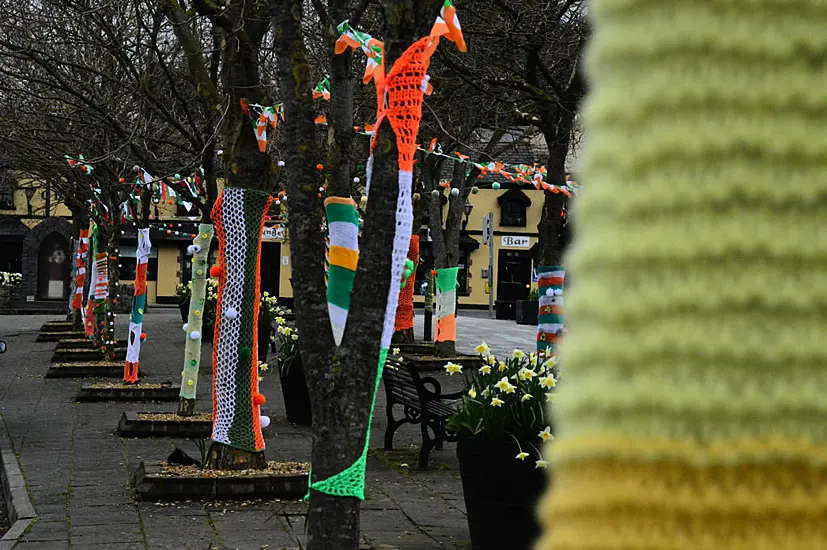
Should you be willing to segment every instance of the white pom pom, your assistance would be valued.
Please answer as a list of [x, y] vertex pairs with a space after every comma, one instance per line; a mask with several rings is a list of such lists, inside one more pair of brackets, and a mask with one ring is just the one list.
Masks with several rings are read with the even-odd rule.
[[358, 183], [360, 182], [360, 178], [357, 176], [358, 177], [354, 177], [353, 180], [354, 183]]
[[201, 335], [200, 331], [192, 331], [189, 335], [190, 339], [193, 340], [198, 340], [201, 336]]
[[456, 196], [458, 196], [460, 192], [458, 188], [452, 188], [451, 191], [451, 195]]
[[563, 293], [562, 289], [555, 289], [554, 291], [554, 295], [559, 296], [563, 294]]
[[184, 323], [182, 328], [185, 332], [188, 331], [188, 323]]
[[285, 162], [283, 160], [279, 160], [277, 163], [278, 166], [281, 167], [285, 166]]
[[550, 288], [548, 288], [545, 293], [548, 296], [553, 296], [554, 294], [554, 290]]
[[226, 309], [224, 313], [226, 317], [230, 319], [234, 319], [238, 318], [238, 311], [234, 308], [230, 307]]
[[270, 425], [271, 421], [271, 419], [267, 416], [263, 415], [261, 416], [260, 417], [260, 424], [261, 428], [266, 428]]
[[194, 250], [195, 254], [196, 253], [201, 251], [201, 246], [198, 244], [193, 244], [189, 246]]
[[190, 255], [194, 255], [196, 251], [195, 250], [195, 245], [189, 245], [187, 248], [187, 254]]

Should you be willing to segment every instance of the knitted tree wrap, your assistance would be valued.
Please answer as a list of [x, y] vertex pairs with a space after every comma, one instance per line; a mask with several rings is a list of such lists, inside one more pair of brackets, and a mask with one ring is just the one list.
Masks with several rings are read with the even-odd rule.
[[261, 241], [264, 219], [273, 199], [267, 193], [241, 188], [227, 188], [220, 195], [213, 208], [212, 215], [219, 243], [219, 255], [218, 300], [216, 314], [213, 359], [213, 440], [242, 450], [260, 451], [265, 448], [260, 425], [260, 406], [254, 403], [253, 395], [258, 393], [257, 352], [257, 339], [260, 287], [259, 272]]
[[97, 263], [96, 261], [98, 245], [98, 227], [93, 221], [90, 233], [90, 246], [89, 263], [91, 264], [90, 273], [90, 281], [85, 309], [84, 320], [84, 332], [87, 337], [92, 338], [95, 333], [96, 320], [94, 310], [95, 304], [94, 300], [95, 292], [95, 282], [97, 279]]
[[[209, 275], [208, 256], [214, 232], [213, 224], [200, 224], [193, 242], [197, 247], [193, 255], [191, 277], [192, 283], [186, 335], [185, 340], [185, 352], [180, 393], [180, 397], [187, 399], [196, 399], [198, 375], [200, 366], [203, 319], [203, 311], [206, 300], [206, 286]], [[193, 332], [197, 333], [196, 338], [192, 337]]]
[[436, 299], [436, 335], [435, 340], [440, 342], [449, 341], [456, 341], [456, 308], [457, 294], [456, 294], [458, 271], [458, 267], [444, 268], [437, 269], [437, 273], [435, 279], [435, 284], [437, 292]]
[[83, 310], [83, 292], [85, 284], [86, 274], [86, 267], [88, 259], [89, 245], [89, 229], [82, 229], [80, 233], [77, 252], [75, 260], [75, 277], [73, 299], [72, 304], [72, 308], [76, 310]]
[[149, 228], [138, 229], [137, 236], [138, 245], [136, 252], [136, 272], [134, 284], [135, 285], [130, 317], [128, 341], [124, 369], [124, 382], [136, 383], [138, 379], [143, 316], [146, 306], [146, 287], [148, 260], [151, 250], [151, 243], [149, 235]]
[[102, 313], [108, 294], [108, 284], [109, 280], [108, 273], [108, 256], [106, 252], [102, 252], [95, 255], [94, 304], [94, 309], [95, 313]]
[[[400, 292], [395, 322], [395, 331], [407, 330], [413, 328], [414, 324], [414, 306], [415, 274], [412, 273], [402, 288]], [[410, 240], [407, 259], [412, 261], [414, 266], [419, 262], [419, 235], [412, 235]]]
[[548, 452], [554, 471], [553, 491], [541, 511], [547, 534], [537, 548], [559, 550], [819, 549], [827, 547], [827, 358], [823, 335], [827, 320], [827, 174], [827, 103], [822, 66], [827, 56], [827, 12], [823, 4], [806, 0], [733, 2], [689, 0], [671, 3], [595, 0], [588, 5], [595, 27], [588, 57], [592, 93], [585, 115], [589, 138], [582, 173], [590, 188], [577, 203], [578, 233], [567, 266], [577, 279], [567, 292], [566, 313], [571, 329], [563, 346], [565, 384], [554, 405], [557, 439]]
[[325, 200], [325, 209], [328, 223], [329, 241], [328, 257], [329, 263], [327, 294], [328, 308], [334, 339], [337, 346], [341, 344], [346, 322], [359, 255], [358, 236], [359, 225], [356, 205], [352, 198], [330, 197]]
[[563, 267], [557, 266], [541, 267], [537, 268], [538, 278], [538, 314], [537, 351], [552, 355], [557, 355], [559, 342], [562, 338], [565, 329], [563, 316], [564, 298], [563, 294], [564, 288], [565, 271]]

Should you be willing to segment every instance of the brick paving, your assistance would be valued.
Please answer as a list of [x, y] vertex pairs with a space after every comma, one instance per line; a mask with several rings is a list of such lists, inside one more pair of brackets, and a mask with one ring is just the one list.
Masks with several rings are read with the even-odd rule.
[[[53, 316], [0, 316], [0, 338], [8, 342], [10, 351], [0, 357], [0, 409], [39, 520], [15, 548], [34, 550], [170, 549], [177, 550], [298, 548], [303, 541], [305, 504], [301, 502], [217, 503], [186, 502], [162, 505], [135, 501], [130, 484], [131, 474], [141, 460], [162, 460], [177, 446], [198, 457], [194, 441], [164, 439], [124, 439], [112, 434], [119, 417], [124, 410], [174, 411], [175, 403], [74, 403], [74, 398], [83, 380], [44, 379], [55, 344], [35, 342], [39, 327]], [[367, 472], [367, 497], [362, 506], [362, 533], [367, 543], [396, 546], [402, 550], [470, 549], [463, 499], [454, 445], [446, 444], [444, 451], [433, 451], [430, 472], [415, 470], [419, 427], [402, 426], [395, 437], [396, 452], [380, 451], [385, 425], [384, 395], [380, 387], [371, 440], [372, 449]], [[148, 338], [142, 353], [141, 368], [149, 373], [146, 382], [178, 381], [183, 354], [183, 335], [178, 309], [152, 308], [143, 321]], [[266, 435], [269, 460], [308, 460], [311, 442], [309, 431], [286, 423], [277, 374], [268, 374], [262, 383], [262, 392], [269, 397], [266, 413], [274, 420]], [[531, 348], [535, 328], [487, 319], [487, 312], [461, 312], [458, 324], [461, 351], [470, 351], [483, 338], [494, 350], [509, 353], [515, 347]], [[204, 344], [204, 368], [199, 384], [205, 396], [210, 386], [210, 344]], [[124, 315], [117, 330], [122, 337], [126, 331]], [[446, 378], [447, 392], [459, 380]], [[200, 408], [207, 411], [208, 401], [201, 399]], [[421, 318], [416, 333], [421, 336]]]

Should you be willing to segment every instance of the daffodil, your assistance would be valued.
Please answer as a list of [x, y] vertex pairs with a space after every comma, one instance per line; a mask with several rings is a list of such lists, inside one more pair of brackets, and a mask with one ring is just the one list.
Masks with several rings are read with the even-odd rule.
[[481, 393], [482, 396], [487, 398], [488, 397], [490, 396], [490, 389], [486, 387], [483, 390]]
[[516, 359], [521, 359], [525, 357], [525, 353], [522, 350], [516, 349], [513, 352], [513, 358]]
[[486, 375], [490, 373], [491, 371], [491, 367], [487, 365], [483, 365], [485, 366], [480, 367], [479, 371], [481, 374]]
[[447, 374], [452, 375], [460, 373], [462, 370], [462, 366], [451, 362], [447, 362], [444, 367], [447, 373]]
[[518, 371], [518, 377], [521, 381], [525, 380], [529, 380], [538, 375], [532, 370], [524, 367]]
[[518, 453], [515, 458], [521, 460], [523, 460], [529, 456], [528, 453], [522, 451]]
[[400, 353], [400, 348], [396, 347], [392, 349], [392, 355], [399, 355]]
[[546, 402], [552, 402], [554, 394], [550, 392], [548, 393], [546, 393]]
[[498, 370], [502, 372], [502, 371], [506, 370], [507, 366], [505, 362], [500, 361], [498, 364]]
[[537, 460], [535, 463], [535, 468], [547, 469], [548, 465], [548, 461], [544, 460]]
[[472, 398], [476, 398], [477, 396], [477, 392], [475, 388], [471, 387], [468, 392], [468, 395]]
[[515, 388], [509, 381], [507, 377], [503, 377], [502, 379], [495, 384], [495, 386], [499, 391], [509, 393], [513, 393]]
[[486, 359], [488, 365], [493, 366], [496, 364], [496, 359], [494, 355], [488, 355]]
[[529, 362], [531, 367], [534, 368], [537, 366], [538, 359], [536, 353], [531, 353], [529, 356]]
[[284, 317], [278, 316], [274, 319], [278, 325], [282, 325], [286, 322]]
[[550, 373], [546, 376], [539, 376], [538, 380], [541, 386], [545, 388], [554, 388], [556, 385], [556, 380], [553, 375]]
[[533, 398], [533, 395], [529, 393], [524, 393], [521, 399], [522, 403], [523, 402], [527, 401]]
[[490, 348], [484, 341], [475, 347], [475, 351], [480, 354], [484, 356], [486, 356], [490, 355]]
[[293, 341], [298, 341], [299, 338], [297, 334], [292, 334], [291, 337]]
[[260, 368], [261, 371], [265, 372], [269, 369], [269, 365], [266, 363], [261, 363], [259, 368]]
[[501, 407], [504, 403], [504, 401], [498, 398], [494, 397], [491, 401], [491, 405], [497, 407]]
[[553, 435], [552, 435], [550, 426], [547, 426], [545, 429], [540, 432], [539, 431], [538, 437], [539, 437], [545, 442], [553, 439]]

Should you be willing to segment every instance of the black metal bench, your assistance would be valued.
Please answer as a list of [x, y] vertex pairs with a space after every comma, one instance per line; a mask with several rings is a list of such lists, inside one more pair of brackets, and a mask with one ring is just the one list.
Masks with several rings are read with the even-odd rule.
[[[394, 433], [402, 425], [408, 423], [420, 425], [423, 440], [419, 455], [419, 470], [428, 470], [429, 454], [433, 448], [440, 450], [444, 441], [456, 440], [445, 428], [446, 420], [453, 415], [464, 391], [448, 394], [441, 394], [441, 384], [431, 376], [421, 377], [417, 371], [408, 364], [394, 359], [389, 359], [384, 367], [383, 380], [387, 401], [386, 411], [388, 424], [385, 433], [385, 450], [392, 450]], [[394, 416], [394, 408], [397, 404], [402, 406], [404, 416], [397, 420]]]

